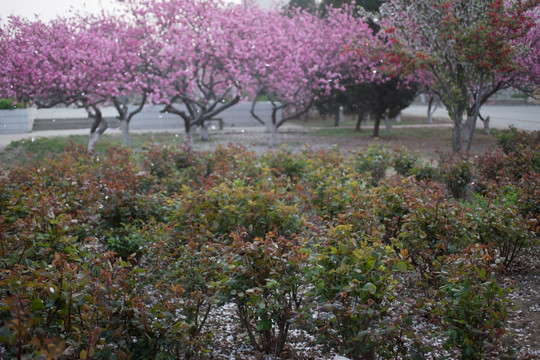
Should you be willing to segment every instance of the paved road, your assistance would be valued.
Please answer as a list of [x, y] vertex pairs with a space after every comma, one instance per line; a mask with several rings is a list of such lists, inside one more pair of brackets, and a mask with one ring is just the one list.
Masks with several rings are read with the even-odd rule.
[[[481, 108], [481, 113], [484, 118], [489, 116], [491, 128], [505, 129], [512, 125], [519, 129], [531, 131], [536, 130], [540, 130], [540, 105], [511, 106], [493, 105], [486, 105]], [[423, 116], [427, 116], [427, 105], [413, 105], [401, 112], [404, 114]], [[444, 107], [439, 107], [435, 112], [434, 117], [449, 119], [448, 113]], [[478, 121], [477, 126], [482, 127], [482, 122]]]

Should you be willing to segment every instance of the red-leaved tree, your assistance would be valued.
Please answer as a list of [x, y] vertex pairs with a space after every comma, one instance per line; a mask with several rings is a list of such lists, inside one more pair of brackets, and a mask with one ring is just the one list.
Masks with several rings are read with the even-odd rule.
[[440, 97], [454, 123], [453, 144], [454, 151], [462, 151], [463, 142], [467, 142], [467, 151], [471, 146], [475, 127], [480, 108], [495, 92], [513, 85], [517, 74], [523, 71], [522, 65], [517, 59], [528, 54], [531, 50], [526, 46], [518, 46], [527, 35], [535, 23], [534, 9], [539, 5], [536, 0], [517, 0], [513, 1], [493, 0], [393, 0], [382, 6], [383, 27], [390, 39], [411, 53], [416, 55], [416, 64], [422, 64], [434, 79], [430, 90]]

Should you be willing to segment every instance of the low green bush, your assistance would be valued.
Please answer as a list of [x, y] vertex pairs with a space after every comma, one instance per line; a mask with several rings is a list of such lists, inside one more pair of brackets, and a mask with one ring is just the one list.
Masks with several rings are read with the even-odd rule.
[[411, 168], [410, 173], [419, 181], [430, 181], [435, 180], [435, 179], [437, 175], [437, 171], [435, 167], [434, 168], [431, 164], [424, 162], [420, 161], [417, 163]]
[[189, 167], [192, 166], [195, 160], [192, 153], [189, 150], [182, 147], [174, 147], [151, 145], [149, 148], [145, 149], [144, 155], [144, 167], [153, 175], [160, 179], [168, 177], [174, 172], [180, 171]]
[[511, 126], [506, 130], [499, 130], [495, 129], [493, 132], [493, 137], [494, 135], [498, 143], [502, 149], [507, 155], [514, 152], [518, 152], [526, 148], [533, 148], [537, 149], [540, 144], [540, 132], [538, 131], [529, 132], [525, 131], [521, 131], [514, 127], [515, 126]]
[[446, 333], [447, 338], [445, 344], [447, 348], [458, 347], [461, 359], [472, 359], [499, 358], [512, 350], [505, 347], [502, 342], [503, 336], [506, 332], [506, 320], [509, 314], [509, 300], [507, 296], [508, 291], [501, 287], [497, 282], [496, 276], [497, 268], [493, 261], [493, 252], [487, 247], [476, 244], [469, 247], [460, 254], [451, 255], [444, 259], [440, 272], [441, 284], [437, 295], [438, 299], [434, 307], [433, 312], [437, 317]]
[[317, 300], [317, 307], [313, 310], [318, 316], [314, 317], [313, 321], [321, 340], [331, 348], [337, 349], [346, 356], [357, 359], [394, 358], [399, 351], [401, 329], [400, 324], [393, 319], [390, 312], [395, 300], [395, 280], [392, 273], [409, 270], [407, 262], [399, 259], [392, 248], [378, 243], [356, 238], [351, 232], [351, 227], [342, 225], [330, 230], [325, 241], [315, 246], [312, 254], [307, 276], [314, 287], [312, 294]]
[[189, 238], [195, 234], [214, 234], [216, 239], [226, 240], [229, 234], [240, 228], [245, 228], [247, 233], [252, 237], [264, 237], [267, 232], [274, 231], [287, 236], [300, 232], [303, 223], [301, 211], [296, 204], [294, 195], [270, 189], [265, 186], [261, 187], [244, 186], [241, 180], [233, 183], [224, 182], [210, 189], [192, 192], [187, 189], [175, 200], [177, 210], [172, 211], [167, 220], [176, 224], [182, 237]]
[[377, 185], [380, 180], [384, 178], [386, 171], [391, 164], [391, 154], [383, 145], [370, 145], [365, 151], [358, 154], [356, 162], [356, 170], [360, 173], [370, 174], [373, 185]]
[[301, 240], [297, 238], [288, 238], [272, 232], [267, 233], [264, 238], [258, 238], [252, 239], [250, 235], [243, 232], [232, 233], [233, 240], [231, 244], [223, 248], [225, 256], [223, 269], [225, 276], [220, 289], [220, 297], [223, 302], [232, 302], [236, 304], [238, 316], [243, 329], [248, 333], [250, 343], [260, 352], [280, 356], [287, 342], [290, 326], [302, 319], [302, 307], [305, 306], [300, 289], [306, 284], [302, 272], [307, 257], [302, 247]]
[[10, 110], [15, 109], [14, 102], [12, 99], [0, 98], [0, 110]]
[[[379, 145], [348, 157], [336, 150], [287, 152], [282, 150], [259, 156], [240, 146], [222, 146], [208, 152], [188, 152], [182, 148], [148, 145], [141, 152], [115, 147], [91, 157], [84, 148], [71, 145], [64, 152], [42, 161], [31, 161], [0, 173], [0, 357], [10, 358], [211, 359], [217, 328], [210, 316], [225, 303], [236, 304], [236, 318], [254, 350], [268, 355], [287, 354], [293, 330], [301, 329], [321, 341], [324, 348], [357, 359], [384, 358], [425, 358], [442, 349], [415, 332], [414, 324], [425, 325], [434, 337], [444, 339], [448, 356], [474, 359], [511, 357], [512, 343], [503, 344], [502, 336], [508, 329], [508, 303], [498, 273], [511, 267], [538, 242], [540, 215], [537, 134], [511, 134], [506, 141], [507, 147], [471, 161], [460, 158], [443, 158], [437, 169], [415, 161], [406, 153], [393, 155]], [[385, 172], [392, 163], [407, 177]]]
[[302, 178], [305, 169], [307, 165], [307, 161], [299, 154], [294, 154], [289, 151], [283, 149], [277, 152], [271, 152], [261, 157], [261, 161], [268, 166], [276, 177], [285, 176], [297, 179]]
[[398, 148], [394, 149], [394, 153], [392, 157], [392, 165], [397, 173], [403, 176], [409, 176], [413, 174], [413, 170], [418, 164], [420, 160], [419, 159], [418, 153], [412, 153], [404, 148]]
[[476, 194], [471, 203], [471, 227], [469, 231], [477, 236], [479, 243], [493, 246], [497, 251], [497, 257], [505, 267], [509, 267], [519, 258], [532, 246], [538, 241], [535, 234], [528, 225], [526, 220], [520, 213], [517, 203], [519, 197], [518, 193], [507, 193], [505, 197], [500, 191], [502, 196], [495, 199]]
[[453, 196], [458, 199], [464, 198], [468, 195], [473, 177], [473, 164], [467, 157], [460, 154], [456, 154], [440, 154], [440, 160], [438, 168], [438, 175], [442, 181], [446, 185]]

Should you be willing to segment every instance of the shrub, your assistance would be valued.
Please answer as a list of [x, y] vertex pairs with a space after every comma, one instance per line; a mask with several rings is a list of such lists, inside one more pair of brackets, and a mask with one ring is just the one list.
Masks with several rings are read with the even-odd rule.
[[285, 149], [281, 149], [280, 151], [274, 152], [269, 152], [268, 154], [261, 157], [261, 161], [266, 164], [272, 171], [276, 177], [286, 176], [286, 177], [298, 179], [302, 177], [307, 163], [305, 159], [300, 154], [293, 154]]
[[406, 271], [408, 267], [407, 263], [398, 259], [392, 248], [351, 236], [351, 227], [342, 225], [330, 230], [327, 240], [316, 246], [312, 254], [307, 276], [314, 286], [313, 293], [317, 300], [318, 309], [313, 309], [318, 316], [313, 319], [319, 335], [331, 348], [337, 348], [341, 352], [354, 359], [373, 359], [377, 356], [385, 358], [394, 358], [399, 349], [400, 339], [400, 322], [391, 316], [390, 310], [394, 303], [395, 281], [392, 275], [393, 271]]
[[347, 208], [354, 194], [365, 190], [371, 181], [367, 180], [365, 174], [359, 174], [355, 171], [353, 163], [355, 159], [346, 158], [336, 150], [314, 153], [308, 152], [304, 152], [302, 156], [308, 159], [303, 177], [303, 181], [298, 185], [302, 191], [304, 202], [314, 206], [317, 214], [326, 218], [332, 218]]
[[99, 162], [97, 174], [97, 187], [102, 197], [98, 201], [98, 212], [101, 218], [101, 230], [110, 232], [117, 228], [121, 228], [125, 224], [138, 220], [145, 222], [153, 217], [162, 218], [161, 198], [145, 187], [147, 183], [146, 175], [133, 160], [131, 151], [125, 148], [107, 150], [107, 155], [95, 161]]
[[0, 98], [0, 110], [11, 110], [16, 108], [14, 105], [14, 100], [10, 99], [2, 98]]
[[370, 145], [366, 150], [358, 155], [356, 162], [356, 170], [361, 173], [370, 174], [373, 185], [376, 185], [385, 175], [387, 169], [391, 163], [391, 156], [387, 149], [380, 145]]
[[294, 195], [272, 190], [264, 186], [260, 187], [244, 186], [240, 180], [234, 183], [224, 182], [213, 188], [206, 190], [192, 192], [187, 189], [178, 198], [177, 210], [172, 211], [169, 221], [174, 222], [182, 236], [189, 239], [194, 234], [213, 234], [216, 239], [220, 238], [226, 240], [228, 235], [240, 228], [245, 227], [248, 234], [252, 237], [262, 237], [271, 230], [287, 236], [300, 232], [303, 222], [300, 210], [294, 203]]
[[174, 172], [188, 168], [193, 165], [194, 161], [195, 161], [193, 153], [189, 150], [183, 147], [175, 147], [151, 145], [148, 149], [146, 149], [143, 155], [144, 163], [144, 167], [153, 175], [160, 179], [168, 177]]
[[392, 159], [392, 163], [393, 167], [397, 173], [403, 176], [408, 176], [413, 174], [413, 170], [419, 162], [418, 153], [412, 153], [408, 151], [408, 150], [404, 148], [394, 149], [394, 154]]
[[495, 199], [479, 195], [475, 195], [473, 199], [471, 213], [471, 231], [478, 237], [478, 241], [482, 244], [494, 246], [498, 250], [496, 255], [504, 266], [508, 267], [535, 243], [536, 240], [534, 232], [529, 229], [529, 227], [516, 206], [518, 194], [514, 193], [507, 194], [506, 199], [501, 190], [501, 196]]
[[502, 351], [507, 351], [501, 345], [502, 336], [506, 333], [505, 322], [508, 315], [508, 299], [506, 295], [508, 291], [500, 287], [497, 283], [495, 275], [497, 270], [493, 261], [493, 254], [489, 247], [478, 245], [472, 245], [461, 253], [448, 256], [443, 263], [440, 274], [442, 284], [438, 292], [438, 300], [435, 306], [434, 311], [447, 335], [445, 346], [449, 348], [455, 346], [460, 350], [462, 359], [472, 359], [499, 358]]
[[420, 161], [413, 166], [413, 167], [410, 171], [411, 174], [415, 176], [416, 180], [421, 181], [428, 181], [428, 182], [436, 179], [437, 171], [431, 164]]
[[[0, 273], [0, 320], [3, 325], [0, 329], [0, 342], [3, 355], [15, 358], [43, 356], [52, 358], [71, 357], [89, 358], [174, 359], [182, 357], [189, 358], [204, 351], [204, 343], [208, 341], [207, 335], [202, 331], [201, 316], [196, 320], [193, 316], [196, 300], [196, 291], [187, 291], [197, 278], [193, 277], [184, 283], [176, 281], [171, 271], [163, 268], [163, 254], [158, 243], [153, 249], [151, 264], [158, 263], [162, 267], [152, 265], [142, 268], [120, 260], [111, 253], [104, 252], [96, 239], [88, 239], [87, 243], [79, 245], [75, 261], [67, 261], [67, 255], [56, 252], [52, 261], [28, 266], [20, 265]], [[202, 256], [195, 263], [210, 269]], [[183, 256], [182, 262], [189, 257]]]
[[422, 193], [411, 196], [407, 198], [408, 213], [403, 216], [400, 230], [396, 237], [398, 246], [407, 250], [412, 260], [418, 267], [420, 273], [433, 280], [434, 276], [432, 272], [434, 263], [438, 257], [457, 252], [465, 248], [476, 240], [470, 231], [468, 213], [458, 203], [447, 202], [439, 188], [434, 186]]
[[250, 342], [261, 353], [280, 355], [286, 344], [290, 326], [300, 319], [302, 300], [300, 289], [305, 283], [302, 275], [302, 271], [306, 257], [298, 238], [287, 238], [272, 232], [267, 233], [264, 238], [258, 238], [252, 239], [247, 233], [238, 232], [232, 234], [233, 240], [229, 246], [224, 247], [225, 255], [224, 273], [228, 277], [224, 280], [221, 290], [221, 298], [224, 302], [233, 301], [236, 305], [241, 325], [247, 331]]
[[440, 154], [440, 162], [438, 167], [439, 171], [439, 175], [441, 179], [448, 188], [454, 197], [458, 199], [463, 198], [468, 194], [469, 188], [473, 178], [473, 164], [465, 156], [458, 154]]
[[[125, 149], [112, 149], [96, 158], [88, 155], [85, 148], [70, 146], [64, 154], [0, 173], [0, 357], [21, 358], [199, 359], [209, 357], [215, 330], [208, 318], [219, 302], [235, 302], [240, 320], [256, 350], [277, 355], [286, 345], [296, 325], [319, 336], [326, 349], [341, 352], [352, 358], [421, 358], [425, 349], [410, 322], [428, 322], [434, 337], [445, 336], [450, 356], [468, 358], [506, 357], [501, 346], [508, 306], [494, 275], [537, 243], [534, 232], [538, 233], [540, 177], [535, 169], [538, 149], [517, 145], [518, 151], [492, 153], [490, 160], [443, 159], [439, 181], [426, 169], [430, 181], [418, 181], [412, 177], [393, 176], [376, 180], [358, 172], [358, 157], [346, 157], [338, 151], [277, 152], [259, 157], [238, 146], [219, 147], [214, 151], [185, 153], [183, 149], [152, 147], [142, 154]], [[475, 165], [473, 194], [461, 200], [449, 199], [445, 186], [467, 184], [468, 167]], [[423, 174], [418, 163], [410, 171], [417, 176]], [[152, 170], [150, 160], [159, 166]]]
[[223, 182], [232, 182], [239, 181], [246, 185], [253, 185], [264, 176], [261, 172], [264, 167], [261, 161], [254, 153], [247, 151], [247, 149], [240, 145], [229, 144], [226, 146], [218, 145], [214, 151], [199, 153], [196, 168], [191, 169], [191, 176], [198, 186], [209, 187], [213, 187], [217, 186]]
[[[121, 228], [110, 231], [105, 230], [104, 234], [106, 241], [106, 245], [109, 250], [114, 252], [124, 260], [132, 259], [133, 260], [138, 260], [146, 252], [145, 248], [149, 245], [148, 242], [144, 235], [144, 224], [141, 224], [140, 221], [136, 221], [132, 224], [125, 224]], [[138, 229], [143, 226], [142, 230]]]
[[480, 190], [483, 190], [491, 184], [503, 185], [508, 184], [518, 184], [522, 178], [532, 173], [540, 174], [540, 147], [535, 148], [531, 147], [522, 149], [518, 152], [512, 152], [508, 154], [504, 153], [501, 149], [496, 149], [491, 152], [481, 156], [475, 159], [476, 172], [475, 173], [475, 180], [480, 187]]
[[180, 299], [180, 305], [177, 310], [182, 316], [181, 328], [177, 329], [184, 342], [184, 351], [188, 358], [198, 358], [206, 353], [208, 345], [211, 344], [214, 334], [212, 329], [208, 329], [206, 325], [210, 312], [218, 300], [216, 294], [220, 287], [219, 283], [225, 279], [220, 263], [223, 256], [218, 247], [211, 243], [199, 244], [193, 241], [176, 249], [174, 270], [169, 279], [172, 288]]
[[540, 173], [532, 172], [529, 174], [525, 174], [516, 186], [519, 190], [519, 198], [517, 201], [517, 206], [520, 211], [523, 218], [527, 220], [528, 225], [531, 230], [535, 232], [537, 236], [540, 236]]
[[518, 152], [526, 148], [533, 148], [537, 149], [540, 144], [540, 131], [526, 132], [528, 131], [520, 131], [516, 128], [514, 126], [510, 126], [508, 130], [494, 130], [493, 134], [496, 138], [498, 143], [506, 154], [509, 154], [514, 152]]

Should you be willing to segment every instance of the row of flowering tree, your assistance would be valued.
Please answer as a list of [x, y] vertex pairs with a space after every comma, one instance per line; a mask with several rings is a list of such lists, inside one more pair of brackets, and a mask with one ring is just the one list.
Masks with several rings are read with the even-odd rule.
[[[66, 105], [84, 108], [93, 119], [88, 149], [93, 151], [100, 135], [108, 126], [100, 111], [104, 106], [113, 105], [117, 108], [125, 144], [129, 146], [129, 122], [147, 101], [163, 105], [163, 111], [179, 115], [185, 123], [186, 142], [191, 143], [194, 127], [204, 128], [203, 123], [240, 101], [253, 100], [252, 113], [255, 118], [264, 123], [257, 111], [255, 102], [260, 95], [265, 94], [274, 105], [271, 123], [265, 123], [271, 131], [271, 143], [275, 142], [275, 131], [286, 121], [307, 110], [316, 96], [341, 86], [340, 79], [353, 77], [361, 81], [368, 76], [373, 77], [371, 57], [344, 51], [347, 45], [354, 43], [366, 48], [374, 48], [377, 41], [363, 21], [350, 15], [351, 9], [330, 10], [334, 16], [323, 19], [316, 15], [301, 11], [265, 11], [255, 7], [234, 6], [220, 1], [156, 0], [124, 0], [122, 14], [79, 15], [55, 20], [49, 23], [11, 18], [2, 27], [0, 66], [6, 70], [0, 77], [0, 91], [2, 96], [33, 103], [40, 107]], [[129, 110], [129, 102], [139, 105]]]
[[110, 17], [98, 17], [90, 16], [67, 19], [59, 19], [47, 24], [37, 21], [28, 21], [12, 17], [3, 31], [1, 65], [6, 70], [1, 77], [2, 95], [22, 101], [31, 102], [42, 108], [48, 108], [60, 105], [69, 105], [86, 109], [93, 121], [90, 133], [89, 150], [94, 149], [99, 137], [107, 128], [107, 123], [102, 116], [101, 107], [113, 103], [123, 110], [118, 119], [127, 121], [133, 115], [128, 112], [125, 105], [126, 101], [141, 93], [138, 83], [138, 64], [130, 54], [136, 52], [137, 44], [130, 41], [126, 34], [130, 34], [133, 29], [128, 25]]
[[[77, 14], [48, 23], [11, 18], [0, 29], [0, 96], [33, 103], [40, 107], [63, 105], [85, 108], [93, 121], [88, 149], [93, 151], [100, 135], [108, 128], [100, 111], [104, 106], [113, 105], [117, 108], [125, 145], [129, 145], [129, 123], [147, 102], [163, 105], [163, 111], [176, 114], [184, 121], [187, 144], [191, 144], [195, 127], [205, 130], [204, 123], [240, 101], [253, 100], [251, 115], [270, 129], [272, 145], [277, 130], [284, 122], [307, 111], [314, 100], [351, 85], [395, 82], [401, 87], [423, 83], [442, 99], [455, 123], [454, 148], [459, 151], [462, 147], [462, 133], [472, 139], [472, 132], [465, 130], [465, 123], [474, 125], [481, 105], [497, 90], [519, 83], [538, 84], [538, 64], [538, 7], [535, 0], [518, 0], [504, 3], [500, 0], [478, 1], [392, 0], [382, 7], [380, 23], [383, 30], [375, 34], [356, 13], [354, 6], [323, 9], [324, 14], [293, 9], [283, 11], [231, 5], [219, 0], [123, 0], [121, 10], [113, 14], [83, 15]], [[273, 105], [271, 120], [265, 122], [257, 111], [257, 100], [264, 95]]]

